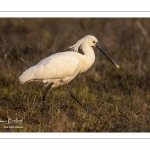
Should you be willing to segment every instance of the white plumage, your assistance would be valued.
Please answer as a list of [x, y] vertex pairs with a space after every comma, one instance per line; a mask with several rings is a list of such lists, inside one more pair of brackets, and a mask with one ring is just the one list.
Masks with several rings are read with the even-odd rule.
[[[74, 45], [69, 47], [72, 51], [69, 51], [57, 53], [50, 56], [42, 60], [35, 65], [31, 67], [24, 72], [22, 74], [19, 78], [20, 82], [24, 83], [28, 81], [41, 81], [46, 85], [50, 85], [48, 84], [53, 83], [52, 87], [56, 87], [68, 83], [80, 73], [87, 71], [93, 64], [95, 60], [95, 55], [92, 47], [96, 47], [102, 51], [114, 64], [118, 69], [119, 67], [103, 50], [100, 46], [99, 47], [98, 41], [95, 37], [91, 35], [87, 35], [81, 39], [75, 44]], [[79, 48], [83, 51], [84, 55], [80, 53], [78, 53]]]

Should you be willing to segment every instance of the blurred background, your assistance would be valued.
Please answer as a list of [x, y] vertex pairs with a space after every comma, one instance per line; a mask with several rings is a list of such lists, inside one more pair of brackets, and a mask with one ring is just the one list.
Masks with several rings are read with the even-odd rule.
[[[9, 117], [13, 120], [19, 119], [23, 121], [20, 124], [16, 123], [10, 124], [13, 126], [21, 126], [21, 128], [9, 128], [8, 125], [0, 122], [0, 131], [5, 132], [146, 132], [150, 131], [150, 82], [150, 39], [149, 35], [150, 31], [150, 18], [29, 18], [31, 19], [23, 18], [1, 18], [0, 21], [0, 120], [8, 120]], [[120, 69], [116, 69], [103, 54], [95, 49], [96, 59], [95, 63], [89, 71], [76, 77], [71, 83], [73, 90], [84, 104], [94, 112], [98, 113], [99, 117], [92, 116], [83, 110], [70, 96], [65, 86], [50, 90], [47, 98], [48, 102], [47, 114], [43, 116], [40, 111], [41, 105], [41, 97], [44, 87], [38, 83], [31, 83], [28, 89], [30, 90], [24, 94], [27, 84], [21, 85], [18, 78], [22, 72], [42, 59], [54, 53], [58, 52], [67, 51], [69, 46], [73, 45], [78, 40], [87, 35], [94, 35], [98, 40], [101, 46], [120, 67]]]

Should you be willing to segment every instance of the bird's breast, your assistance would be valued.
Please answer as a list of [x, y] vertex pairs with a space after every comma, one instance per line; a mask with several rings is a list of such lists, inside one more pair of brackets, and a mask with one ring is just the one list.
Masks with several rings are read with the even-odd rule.
[[95, 61], [95, 59], [92, 59], [92, 60], [89, 58], [83, 55], [83, 57], [81, 61], [81, 69], [80, 73], [86, 72], [94, 63]]

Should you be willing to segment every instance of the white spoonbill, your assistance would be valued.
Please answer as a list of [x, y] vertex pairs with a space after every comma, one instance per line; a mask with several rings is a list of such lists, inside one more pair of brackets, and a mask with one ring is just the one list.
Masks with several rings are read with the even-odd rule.
[[[19, 79], [22, 84], [26, 82], [33, 81], [40, 81], [44, 83], [47, 86], [43, 94], [42, 100], [45, 100], [46, 95], [49, 89], [51, 88], [58, 87], [58, 86], [66, 84], [72, 98], [73, 98], [81, 105], [87, 110], [87, 108], [83, 106], [81, 102], [75, 97], [71, 89], [70, 88], [68, 83], [77, 76], [77, 75], [86, 71], [92, 66], [95, 61], [95, 54], [92, 47], [95, 47], [99, 49], [103, 54], [107, 56], [110, 61], [118, 68], [120, 67], [108, 56], [108, 55], [102, 48], [99, 44], [97, 38], [91, 35], [88, 35], [77, 41], [75, 45], [68, 47], [73, 51], [68, 51], [64, 52], [56, 53], [42, 60], [35, 65], [31, 67], [24, 72], [22, 74], [19, 78]], [[84, 55], [78, 52], [79, 48], [83, 51]]]

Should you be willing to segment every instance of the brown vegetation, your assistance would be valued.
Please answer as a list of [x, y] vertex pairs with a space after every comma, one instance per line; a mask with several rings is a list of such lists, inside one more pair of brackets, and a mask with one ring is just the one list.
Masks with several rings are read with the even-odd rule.
[[[150, 131], [150, 56], [150, 19], [146, 18], [141, 19], [139, 18], [89, 18], [51, 18], [19, 19], [0, 19], [0, 131], [3, 132], [85, 132], [146, 132]], [[104, 50], [119, 64], [120, 70], [116, 69], [103, 54], [95, 49], [96, 57], [96, 62], [89, 71], [76, 77], [70, 84], [74, 92], [83, 103], [94, 112], [100, 114], [98, 118], [84, 111], [82, 107], [71, 98], [65, 85], [51, 90], [50, 90], [47, 96], [47, 109], [44, 115], [40, 113], [41, 103], [41, 95], [44, 88], [41, 84], [35, 83], [31, 83], [28, 88], [29, 91], [23, 95], [27, 84], [20, 85], [18, 78], [22, 72], [42, 59], [56, 52], [66, 51], [68, 47], [72, 45], [79, 39], [88, 34], [96, 36]], [[2, 122], [9, 119], [16, 120], [23, 120], [17, 123], [12, 121], [10, 124]], [[10, 127], [17, 127], [15, 128], [7, 128]]]

